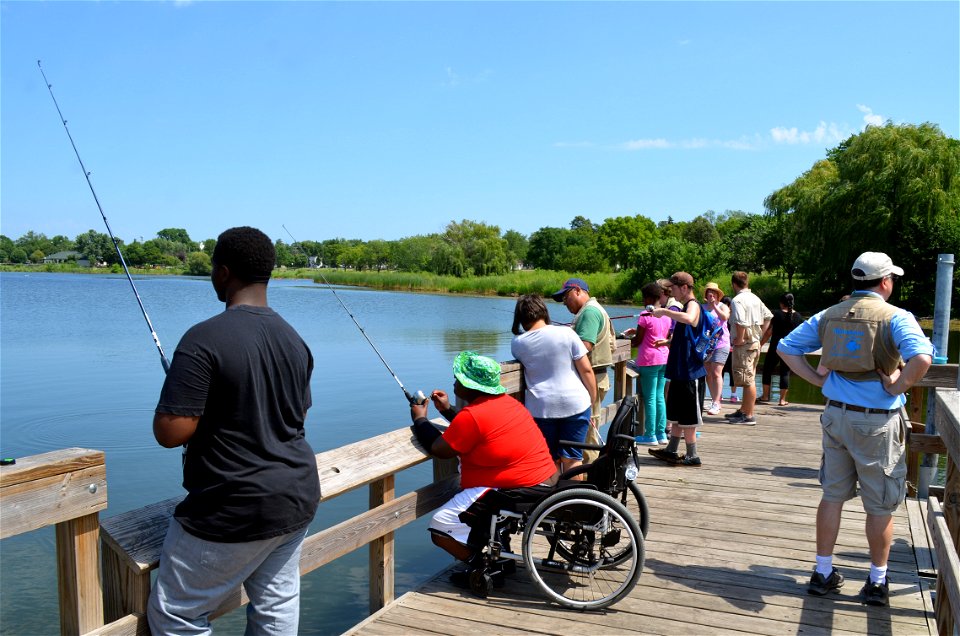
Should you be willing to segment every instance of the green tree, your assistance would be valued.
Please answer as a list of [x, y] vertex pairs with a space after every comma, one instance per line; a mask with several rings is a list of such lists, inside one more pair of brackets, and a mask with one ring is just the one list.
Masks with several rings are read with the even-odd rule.
[[404, 271], [429, 271], [432, 252], [435, 244], [441, 240], [437, 234], [427, 236], [418, 235], [398, 240], [392, 247], [392, 260], [397, 269]]
[[700, 215], [684, 225], [682, 229], [682, 235], [685, 240], [692, 243], [703, 246], [707, 245], [719, 240], [720, 236], [718, 231], [711, 220], [704, 215]]
[[897, 286], [895, 294], [905, 289], [909, 295], [909, 307], [920, 313], [929, 313], [933, 303], [935, 280], [930, 274], [934, 269], [938, 253], [958, 253], [960, 247], [960, 141], [945, 136], [936, 125], [927, 123], [919, 125], [887, 123], [883, 126], [871, 126], [841, 143], [794, 182], [771, 194], [765, 202], [769, 214], [783, 223], [782, 227], [801, 248], [797, 250], [799, 272], [823, 292], [823, 301], [833, 299], [849, 286], [849, 267], [858, 254], [865, 251], [883, 251], [906, 270], [905, 286]]
[[466, 274], [486, 275], [506, 273], [511, 268], [507, 255], [508, 246], [506, 242], [500, 235], [499, 227], [464, 219], [460, 222], [451, 221], [446, 228], [443, 237], [452, 246], [462, 252], [466, 267], [461, 275]]
[[642, 215], [607, 218], [599, 229], [598, 234], [597, 246], [604, 257], [611, 263], [622, 268], [636, 268], [638, 255], [641, 248], [654, 238], [656, 231], [656, 226], [652, 220]]
[[189, 236], [187, 230], [180, 228], [167, 228], [157, 232], [157, 238], [175, 243], [181, 243], [192, 248], [196, 248]]
[[514, 230], [508, 230], [503, 235], [503, 239], [506, 241], [508, 254], [514, 262], [525, 263], [529, 247], [529, 242], [526, 236], [519, 232]]
[[528, 262], [537, 268], [555, 270], [560, 269], [560, 260], [567, 244], [568, 237], [572, 231], [565, 228], [543, 227], [531, 234], [527, 258]]
[[116, 251], [114, 244], [109, 235], [89, 229], [86, 233], [78, 235], [74, 241], [77, 251], [84, 255], [95, 266], [101, 263], [106, 263], [111, 264], [117, 262]]
[[27, 254], [25, 250], [21, 247], [17, 246], [12, 250], [10, 254], [10, 258], [11, 262], [15, 263], [20, 264], [27, 262]]
[[36, 249], [30, 256], [30, 261], [36, 264], [42, 262], [45, 256], [42, 250]]
[[192, 252], [187, 255], [186, 270], [187, 274], [197, 276], [209, 276], [212, 270], [212, 266], [210, 256], [204, 252]]
[[383, 270], [390, 264], [391, 254], [391, 244], [385, 240], [375, 239], [366, 243], [366, 249], [368, 254], [369, 264], [370, 268], [375, 268], [378, 272]]

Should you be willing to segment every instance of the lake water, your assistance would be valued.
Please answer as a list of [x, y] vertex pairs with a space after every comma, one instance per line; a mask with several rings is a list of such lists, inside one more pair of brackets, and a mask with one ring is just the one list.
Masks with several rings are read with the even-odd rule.
[[[73, 446], [106, 451], [108, 503], [104, 518], [182, 493], [180, 449], [163, 449], [152, 439], [152, 415], [164, 376], [158, 354], [125, 276], [1, 273], [0, 278], [0, 455], [20, 457]], [[317, 359], [312, 384], [314, 403], [307, 420], [307, 437], [317, 453], [409, 425], [409, 409], [399, 387], [327, 287], [303, 280], [275, 280], [270, 283], [269, 303], [300, 332]], [[452, 356], [464, 349], [474, 349], [500, 360], [509, 360], [513, 299], [400, 293], [338, 288], [338, 294], [409, 390], [450, 389]], [[0, 634], [51, 634], [59, 632], [54, 534], [50, 527], [0, 541]], [[366, 549], [361, 549], [311, 573], [303, 579], [301, 634], [338, 634], [366, 617], [368, 603]], [[136, 278], [137, 288], [169, 359], [187, 327], [222, 310], [207, 279], [174, 277]], [[450, 563], [449, 558], [429, 542], [425, 518], [397, 532], [396, 592], [399, 596]], [[355, 515], [367, 506], [367, 492], [363, 489], [321, 505], [311, 533]], [[416, 488], [431, 480], [429, 462], [397, 476], [398, 495]], [[242, 633], [242, 609], [214, 622], [216, 633]], [[571, 316], [561, 304], [550, 304], [552, 319], [569, 322]], [[631, 314], [636, 308], [610, 307], [611, 315]], [[616, 321], [620, 330], [632, 322]]]

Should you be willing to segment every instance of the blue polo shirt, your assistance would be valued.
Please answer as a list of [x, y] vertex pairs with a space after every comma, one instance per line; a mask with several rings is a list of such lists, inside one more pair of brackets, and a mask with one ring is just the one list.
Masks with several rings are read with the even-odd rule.
[[[821, 390], [826, 398], [868, 408], [885, 409], [895, 409], [905, 404], [905, 395], [893, 396], [886, 392], [879, 380], [858, 382], [846, 379], [839, 374], [830, 372]], [[910, 312], [900, 308], [891, 319], [890, 328], [895, 343], [902, 358], [907, 361], [919, 354], [933, 355], [933, 345], [924, 334], [918, 322]], [[818, 326], [823, 310], [802, 324], [780, 341], [777, 351], [789, 355], [802, 355], [821, 349]], [[879, 294], [869, 291], [856, 291], [852, 296], [874, 295], [881, 298]]]

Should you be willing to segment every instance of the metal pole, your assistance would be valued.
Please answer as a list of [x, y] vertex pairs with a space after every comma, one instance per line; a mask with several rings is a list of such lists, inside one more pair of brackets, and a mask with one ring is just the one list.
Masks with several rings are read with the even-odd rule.
[[[939, 254], [938, 258], [933, 332], [932, 341], [935, 348], [935, 356], [945, 363], [948, 350], [949, 323], [953, 282], [954, 254]], [[928, 496], [929, 486], [936, 478], [939, 457], [935, 454], [924, 454], [918, 480], [918, 496], [923, 499]], [[932, 391], [928, 391], [925, 434], [936, 434], [935, 413], [935, 399]], [[957, 384], [960, 385], [960, 377]]]

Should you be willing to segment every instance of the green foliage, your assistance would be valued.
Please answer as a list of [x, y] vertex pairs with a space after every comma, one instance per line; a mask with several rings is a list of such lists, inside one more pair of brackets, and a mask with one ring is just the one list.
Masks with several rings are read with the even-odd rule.
[[777, 220], [776, 229], [786, 248], [784, 269], [789, 270], [792, 258], [797, 271], [817, 286], [822, 305], [832, 302], [849, 287], [849, 267], [858, 255], [865, 251], [883, 251], [906, 270], [905, 282], [895, 293], [909, 292], [905, 305], [924, 315], [932, 310], [935, 282], [932, 276], [938, 253], [960, 253], [960, 142], [945, 136], [935, 124], [910, 125], [873, 126], [841, 143], [797, 180], [770, 195], [765, 202], [769, 214]]
[[638, 215], [631, 217], [621, 217], [607, 218], [599, 229], [597, 240], [597, 246], [601, 254], [611, 263], [622, 268], [628, 268], [637, 267], [640, 254], [643, 249], [654, 237], [656, 233], [656, 226], [652, 220], [642, 215]]
[[560, 269], [559, 265], [562, 254], [566, 247], [571, 230], [563, 228], [543, 227], [531, 234], [527, 259], [530, 264], [537, 268], [544, 269]]
[[78, 235], [75, 239], [76, 250], [85, 256], [93, 266], [103, 263], [112, 264], [118, 262], [114, 245], [108, 234], [97, 232], [91, 228], [86, 233]]
[[180, 228], [167, 228], [157, 232], [157, 238], [168, 241], [172, 243], [179, 243], [184, 245], [190, 247], [192, 252], [196, 248], [195, 244], [191, 241], [187, 230]]
[[36, 263], [40, 263], [44, 259], [45, 255], [42, 250], [36, 249], [30, 256], [31, 262]]
[[209, 255], [203, 252], [193, 252], [187, 255], [186, 264], [186, 273], [190, 275], [199, 276], [206, 276], [210, 275], [212, 268], [211, 259]]
[[508, 230], [503, 235], [503, 239], [506, 240], [508, 253], [512, 261], [518, 261], [522, 263], [526, 261], [529, 248], [529, 242], [526, 236], [514, 230]]

